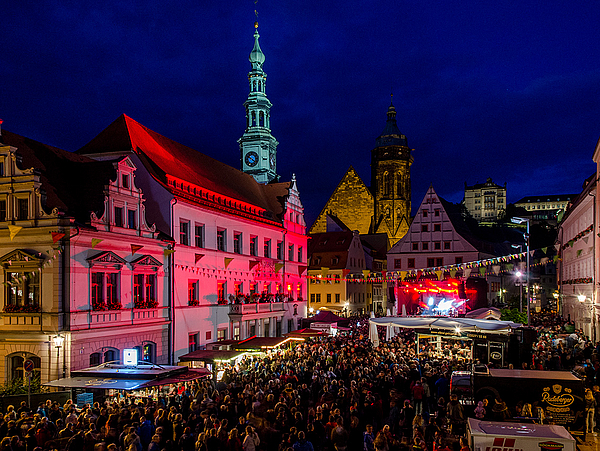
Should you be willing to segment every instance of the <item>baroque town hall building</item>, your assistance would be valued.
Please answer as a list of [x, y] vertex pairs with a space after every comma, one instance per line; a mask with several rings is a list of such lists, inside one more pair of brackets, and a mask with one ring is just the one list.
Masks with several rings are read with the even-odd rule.
[[214, 341], [278, 335], [297, 329], [299, 320], [306, 315], [306, 292], [307, 238], [302, 205], [295, 179], [279, 183], [276, 168], [277, 142], [270, 132], [270, 104], [265, 91], [264, 55], [259, 47], [257, 30], [251, 55], [250, 92], [246, 103], [246, 129], [240, 141], [242, 171], [167, 138], [123, 114], [75, 154], [8, 132], [0, 134], [0, 259], [3, 271], [0, 295], [0, 329], [3, 339], [0, 345], [0, 383], [23, 377], [23, 360], [32, 360], [42, 382], [67, 376], [70, 370], [120, 359], [123, 349], [138, 348], [140, 359], [157, 363], [177, 363], [178, 357]]

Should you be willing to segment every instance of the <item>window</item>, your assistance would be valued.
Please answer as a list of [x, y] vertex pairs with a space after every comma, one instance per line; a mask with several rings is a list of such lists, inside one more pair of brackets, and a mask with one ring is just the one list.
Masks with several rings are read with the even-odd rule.
[[254, 256], [258, 256], [258, 237], [256, 236], [251, 236], [250, 239], [250, 255]]
[[217, 232], [217, 250], [222, 251], [226, 251], [226, 230], [224, 229], [218, 229]]
[[280, 241], [278, 241], [277, 244], [277, 257], [275, 257], [279, 260], [283, 260], [283, 243]]
[[189, 222], [187, 221], [180, 221], [180, 244], [183, 245], [187, 246], [190, 244], [189, 237]]
[[222, 304], [226, 303], [226, 282], [222, 281], [217, 283], [217, 294], [218, 304]]
[[435, 266], [434, 262], [435, 262], [434, 258], [427, 258], [427, 267], [431, 267], [430, 268]]
[[120, 308], [119, 283], [119, 273], [115, 272], [93, 272], [91, 275], [92, 283], [91, 292], [92, 310], [114, 310]]
[[401, 259], [394, 259], [394, 269], [401, 269]]
[[440, 232], [441, 230], [441, 225], [440, 223], [436, 223], [435, 225], [434, 223], [434, 232]]
[[443, 259], [444, 258], [436, 258], [436, 266], [440, 267], [443, 266], [444, 266]]
[[96, 353], [92, 353], [89, 358], [89, 362], [90, 366], [97, 366], [101, 364], [102, 362], [102, 354], [99, 352], [94, 352]]
[[269, 258], [271, 258], [271, 239], [265, 239], [264, 242], [264, 247], [263, 251], [264, 257]]
[[29, 214], [28, 209], [28, 200], [27, 198], [23, 199], [19, 198], [17, 200], [17, 219], [20, 220], [24, 220], [28, 219]]
[[434, 250], [441, 250], [441, 242], [434, 242]]
[[7, 214], [6, 207], [6, 200], [0, 200], [0, 221], [6, 221], [7, 219], [7, 217], [6, 212]]
[[204, 224], [200, 224], [196, 223], [195, 226], [195, 246], [200, 248], [204, 248], [205, 246], [205, 241], [204, 243], [205, 235], [205, 228]]
[[294, 330], [294, 320], [292, 319], [288, 319], [288, 332], [290, 332]]
[[440, 211], [439, 209], [435, 209], [434, 215], [435, 217], [439, 217], [440, 215]]
[[122, 174], [122, 187], [126, 189], [129, 189], [129, 175], [127, 174]]
[[16, 381], [25, 377], [24, 373], [23, 364], [26, 359], [32, 360], [34, 364], [34, 374], [39, 375], [41, 371], [41, 359], [35, 355], [29, 354], [23, 356], [23, 353], [19, 353], [18, 355], [14, 355], [7, 357], [9, 365], [9, 373], [12, 381]]
[[423, 242], [422, 245], [422, 250], [428, 250], [429, 248], [428, 244], [430, 243], [426, 242]]
[[413, 242], [412, 245], [412, 250], [414, 251], [418, 251], [419, 248], [418, 243], [419, 242]]
[[422, 224], [421, 227], [421, 231], [424, 232], [428, 232], [428, 224]]
[[415, 268], [415, 259], [413, 258], [408, 258], [407, 265], [408, 268]]
[[189, 338], [188, 343], [189, 343], [188, 348], [190, 353], [191, 352], [196, 351], [198, 348], [198, 338], [199, 333], [195, 332], [197, 333], [193, 333], [189, 334]]
[[316, 297], [314, 293], [311, 293], [310, 297], [310, 301], [311, 303], [315, 303], [316, 301]]
[[335, 301], [336, 303], [340, 303], [341, 301], [341, 297], [340, 293], [336, 293], [335, 296]]
[[318, 293], [316, 295], [316, 302], [319, 303], [321, 302], [321, 295], [322, 294]]
[[191, 306], [195, 306], [199, 305], [199, 284], [198, 280], [189, 280], [188, 283], [188, 305]]
[[124, 226], [123, 225], [123, 208], [121, 207], [115, 207], [114, 210], [115, 226], [120, 227]]
[[28, 272], [5, 272], [7, 292], [5, 311], [9, 312], [28, 311], [32, 312], [39, 311], [40, 305], [39, 271], [36, 270]]
[[207, 341], [212, 339], [212, 331], [206, 331], [205, 336]]
[[294, 253], [294, 246], [295, 245], [291, 244], [288, 247], [288, 259], [289, 261], [293, 261]]
[[237, 297], [241, 295], [242, 295], [243, 289], [243, 283], [241, 282], [234, 282], [234, 295]]
[[449, 242], [444, 242], [444, 249], [446, 250], [450, 250], [451, 248], [451, 243]]
[[428, 211], [426, 210], [422, 210], [422, 215], [424, 218], [428, 217]]
[[238, 254], [242, 254], [242, 233], [240, 232], [234, 232], [233, 251], [233, 252]]
[[128, 210], [128, 228], [131, 229], [136, 229], [136, 211], [134, 210]]
[[154, 363], [156, 359], [156, 344], [154, 343], [148, 342], [146, 343], [145, 343], [142, 349], [142, 359], [145, 363], [146, 362]]
[[462, 264], [463, 262], [463, 257], [455, 257], [455, 264]]
[[332, 301], [332, 297], [330, 293], [328, 293], [327, 296], [327, 303], [331, 303]]
[[335, 274], [337, 275], [334, 275], [334, 282], [335, 284], [339, 284], [341, 280], [341, 278], [339, 274]]
[[104, 363], [114, 362], [118, 363], [119, 361], [119, 352], [114, 349], [110, 349], [104, 352]]
[[217, 332], [217, 341], [223, 341], [227, 339], [227, 329], [218, 329]]
[[298, 246], [298, 257], [297, 261], [300, 262], [304, 261], [303, 260], [303, 250], [302, 246]]

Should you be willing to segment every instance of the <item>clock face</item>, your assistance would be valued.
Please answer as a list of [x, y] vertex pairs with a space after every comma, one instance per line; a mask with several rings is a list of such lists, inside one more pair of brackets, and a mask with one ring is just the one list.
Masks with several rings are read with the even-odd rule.
[[245, 160], [246, 164], [251, 167], [255, 166], [258, 162], [258, 158], [259, 158], [257, 153], [253, 151], [246, 153]]

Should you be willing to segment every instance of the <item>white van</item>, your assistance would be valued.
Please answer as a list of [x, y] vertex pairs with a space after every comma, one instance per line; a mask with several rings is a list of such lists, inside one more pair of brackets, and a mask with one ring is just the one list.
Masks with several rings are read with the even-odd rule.
[[467, 437], [472, 451], [576, 451], [576, 441], [563, 426], [483, 421], [469, 417], [467, 427]]

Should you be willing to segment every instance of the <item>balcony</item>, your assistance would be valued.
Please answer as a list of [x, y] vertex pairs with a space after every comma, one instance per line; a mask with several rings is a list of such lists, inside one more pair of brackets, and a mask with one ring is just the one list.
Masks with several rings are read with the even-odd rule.
[[88, 311], [72, 311], [70, 314], [70, 326], [71, 330], [77, 330], [93, 328], [114, 327], [126, 327], [129, 325], [135, 325], [167, 321], [166, 315], [168, 309], [164, 308], [150, 308], [142, 309], [137, 308], [131, 309], [96, 311], [92, 310]]
[[244, 315], [257, 314], [271, 312], [280, 312], [285, 310], [284, 302], [268, 302], [266, 303], [259, 303], [237, 304], [229, 304], [229, 315]]

